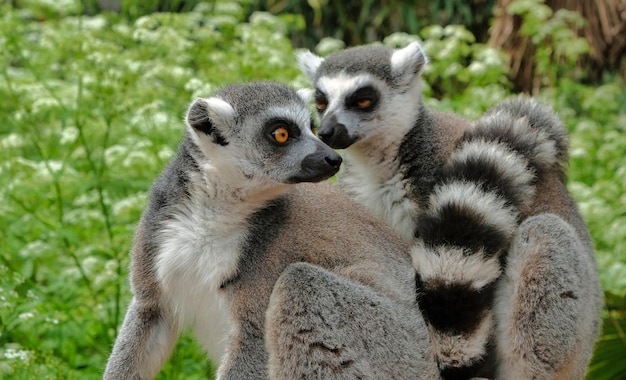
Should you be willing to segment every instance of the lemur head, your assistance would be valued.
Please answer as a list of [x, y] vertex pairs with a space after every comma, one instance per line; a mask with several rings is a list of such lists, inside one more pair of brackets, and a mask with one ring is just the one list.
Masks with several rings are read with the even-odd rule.
[[186, 117], [190, 137], [202, 154], [201, 164], [208, 170], [219, 171], [220, 175], [251, 180], [247, 183], [280, 183], [315, 182], [325, 180], [337, 172], [341, 163], [341, 157], [314, 135], [310, 111], [307, 107], [308, 98], [306, 90], [297, 92], [285, 85], [269, 82], [260, 82], [231, 85], [220, 90], [211, 97], [198, 99], [191, 104]]
[[347, 148], [361, 140], [372, 138], [404, 124], [413, 125], [419, 111], [417, 105], [421, 93], [420, 76], [427, 61], [426, 56], [418, 43], [414, 42], [404, 48], [395, 50], [381, 46], [370, 45], [355, 47], [334, 53], [325, 58], [319, 57], [310, 52], [299, 53], [297, 58], [301, 69], [308, 77], [315, 88], [315, 102], [321, 121], [319, 133], [320, 138], [334, 148], [339, 149]]

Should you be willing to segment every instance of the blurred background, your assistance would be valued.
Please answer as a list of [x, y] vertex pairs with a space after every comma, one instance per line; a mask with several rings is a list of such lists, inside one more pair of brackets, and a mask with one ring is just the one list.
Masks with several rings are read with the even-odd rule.
[[[424, 75], [425, 104], [433, 108], [456, 112], [473, 120], [501, 99], [525, 92], [553, 106], [570, 129], [570, 164], [568, 185], [588, 225], [596, 247], [598, 268], [605, 293], [604, 325], [587, 379], [626, 379], [626, 0], [529, 0], [305, 1], [241, 0], [237, 1], [131, 0], [1, 0], [0, 5], [0, 242], [0, 379], [96, 379], [100, 377], [130, 298], [127, 276], [132, 233], [144, 207], [149, 186], [174, 153], [184, 130], [183, 115], [190, 102], [228, 83], [255, 80], [277, 80], [301, 88], [309, 85], [296, 66], [294, 51], [309, 48], [322, 56], [352, 45], [376, 43], [398, 48], [418, 39], [431, 59]], [[158, 379], [204, 379], [214, 377], [214, 369], [190, 336], [184, 335]]]

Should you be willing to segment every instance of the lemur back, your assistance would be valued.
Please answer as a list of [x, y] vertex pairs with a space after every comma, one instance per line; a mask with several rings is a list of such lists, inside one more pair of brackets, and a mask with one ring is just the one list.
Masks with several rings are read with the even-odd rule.
[[[132, 250], [131, 275], [132, 299], [103, 376], [107, 379], [153, 379], [171, 352], [182, 329], [189, 327], [218, 365], [218, 379], [367, 378], [371, 379], [401, 377], [430, 379], [439, 375], [430, 348], [426, 326], [415, 303], [414, 272], [411, 267], [408, 246], [389, 228], [339, 191], [319, 182], [337, 173], [342, 158], [313, 135], [306, 99], [285, 85], [264, 82], [228, 86], [207, 99], [197, 99], [187, 111], [187, 132], [174, 159], [153, 184], [148, 204], [137, 229]], [[362, 326], [349, 321], [356, 315], [368, 322]]]
[[[522, 97], [503, 102], [473, 122], [452, 114], [428, 110], [421, 99], [421, 72], [428, 61], [419, 44], [414, 43], [402, 49], [395, 50], [379, 46], [364, 46], [347, 49], [321, 59], [309, 52], [298, 55], [301, 68], [315, 86], [315, 101], [321, 123], [319, 136], [332, 147], [344, 150], [344, 166], [338, 185], [356, 200], [384, 219], [412, 245], [412, 256], [417, 275], [418, 302], [426, 320], [441, 374], [446, 379], [463, 379], [480, 376], [508, 379], [545, 378], [583, 378], [598, 331], [602, 298], [587, 230], [565, 185], [565, 169], [567, 165], [567, 132], [563, 124], [550, 109], [531, 99]], [[563, 329], [574, 332], [571, 337], [562, 336]]]

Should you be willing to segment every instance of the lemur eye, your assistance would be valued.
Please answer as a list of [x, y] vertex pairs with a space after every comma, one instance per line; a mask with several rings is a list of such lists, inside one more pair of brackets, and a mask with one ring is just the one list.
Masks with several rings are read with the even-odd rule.
[[355, 110], [364, 112], [368, 112], [372, 111], [377, 104], [380, 98], [380, 95], [377, 89], [371, 85], [367, 85], [356, 90], [351, 94], [346, 97], [345, 102], [345, 106], [350, 109], [350, 108]]
[[372, 100], [368, 98], [364, 98], [357, 101], [357, 106], [360, 108], [364, 108], [368, 107], [372, 104]]
[[316, 106], [317, 110], [321, 111], [326, 109], [327, 107], [327, 103], [323, 102], [316, 102]]
[[315, 95], [315, 101], [316, 109], [320, 112], [324, 111], [327, 107], [328, 105], [328, 101], [326, 96], [321, 90], [317, 89]]
[[275, 141], [279, 143], [286, 143], [289, 138], [289, 133], [287, 129], [283, 127], [280, 127], [276, 129], [271, 133]]

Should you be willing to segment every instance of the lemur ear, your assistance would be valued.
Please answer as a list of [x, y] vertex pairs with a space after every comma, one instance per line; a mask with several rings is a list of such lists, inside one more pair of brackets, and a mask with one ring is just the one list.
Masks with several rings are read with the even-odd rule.
[[213, 97], [206, 99], [200, 98], [195, 100], [188, 109], [186, 120], [187, 124], [198, 134], [202, 133], [213, 137], [213, 142], [223, 146], [229, 143], [220, 132], [219, 127], [228, 125], [234, 122], [235, 111], [230, 104], [219, 98]]
[[316, 73], [319, 67], [324, 59], [307, 50], [308, 51], [302, 51], [297, 53], [296, 56], [300, 70], [307, 76], [311, 83], [314, 83]]
[[312, 89], [308, 88], [305, 88], [297, 90], [297, 95], [303, 100], [305, 104], [308, 104], [313, 98], [314, 91]]
[[414, 77], [421, 74], [425, 65], [428, 63], [428, 59], [419, 43], [417, 42], [412, 42], [407, 46], [394, 52], [391, 57], [391, 69], [393, 74], [397, 79], [399, 84], [407, 86]]

